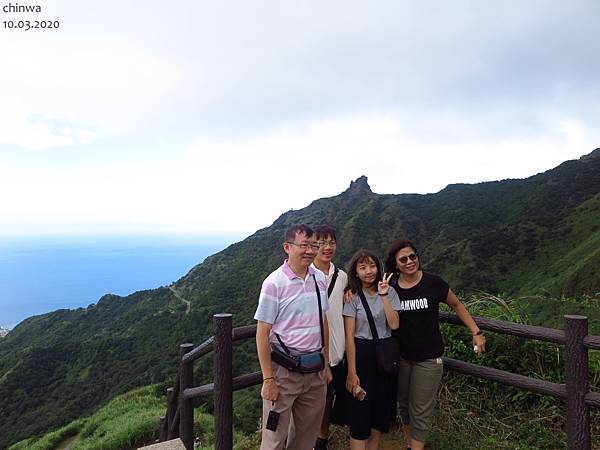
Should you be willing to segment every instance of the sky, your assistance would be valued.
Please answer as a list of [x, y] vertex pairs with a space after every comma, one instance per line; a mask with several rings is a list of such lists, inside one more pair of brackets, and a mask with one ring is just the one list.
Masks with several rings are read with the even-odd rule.
[[[531, 176], [600, 148], [600, 40], [597, 33], [600, 1], [509, 0], [504, 2], [375, 0], [363, 1], [162, 1], [0, 0], [0, 235], [147, 233], [249, 234], [272, 223], [282, 212], [307, 206], [312, 200], [339, 194], [361, 175], [366, 175], [374, 193], [435, 193], [451, 183], [470, 183]], [[18, 22], [54, 22], [59, 28], [18, 30]], [[40, 5], [40, 13], [11, 12], [10, 5]]]

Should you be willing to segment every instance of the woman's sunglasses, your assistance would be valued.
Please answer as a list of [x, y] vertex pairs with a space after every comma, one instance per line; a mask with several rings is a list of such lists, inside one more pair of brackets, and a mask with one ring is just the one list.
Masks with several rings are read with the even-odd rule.
[[397, 261], [403, 264], [406, 264], [410, 258], [411, 261], [415, 261], [418, 257], [418, 254], [414, 253], [412, 253], [406, 256], [402, 256], [397, 259]]

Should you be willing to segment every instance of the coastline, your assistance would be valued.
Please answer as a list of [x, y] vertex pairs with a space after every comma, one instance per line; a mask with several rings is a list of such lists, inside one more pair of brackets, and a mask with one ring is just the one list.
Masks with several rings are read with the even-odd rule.
[[4, 293], [0, 301], [0, 328], [10, 331], [26, 318], [62, 309], [75, 309], [95, 303], [104, 295], [109, 293], [125, 297], [135, 292], [169, 285], [184, 275], [207, 257], [240, 240], [238, 236], [185, 235], [119, 235], [115, 236], [83, 236], [21, 237], [10, 240], [0, 236], [0, 291]]

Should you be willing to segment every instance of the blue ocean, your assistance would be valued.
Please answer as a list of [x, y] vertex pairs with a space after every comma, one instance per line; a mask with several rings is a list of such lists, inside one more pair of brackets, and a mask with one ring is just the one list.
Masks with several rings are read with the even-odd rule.
[[124, 296], [139, 290], [150, 289], [170, 284], [183, 276], [194, 266], [209, 256], [240, 240], [242, 236], [132, 236], [13, 238], [0, 238], [0, 326], [11, 329], [27, 317], [65, 308], [72, 309], [96, 303], [103, 294], [110, 293]]

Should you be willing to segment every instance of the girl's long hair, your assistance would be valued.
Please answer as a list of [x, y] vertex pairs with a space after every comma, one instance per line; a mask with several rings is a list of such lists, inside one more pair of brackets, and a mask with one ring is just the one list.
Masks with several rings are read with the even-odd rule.
[[373, 285], [377, 288], [378, 282], [382, 280], [381, 263], [379, 259], [375, 253], [369, 250], [361, 249], [354, 254], [349, 263], [347, 268], [348, 278], [348, 288], [354, 293], [356, 293], [363, 290], [362, 282], [357, 274], [357, 267], [359, 263], [363, 263], [369, 261], [373, 261], [377, 267], [377, 271], [376, 278]]

